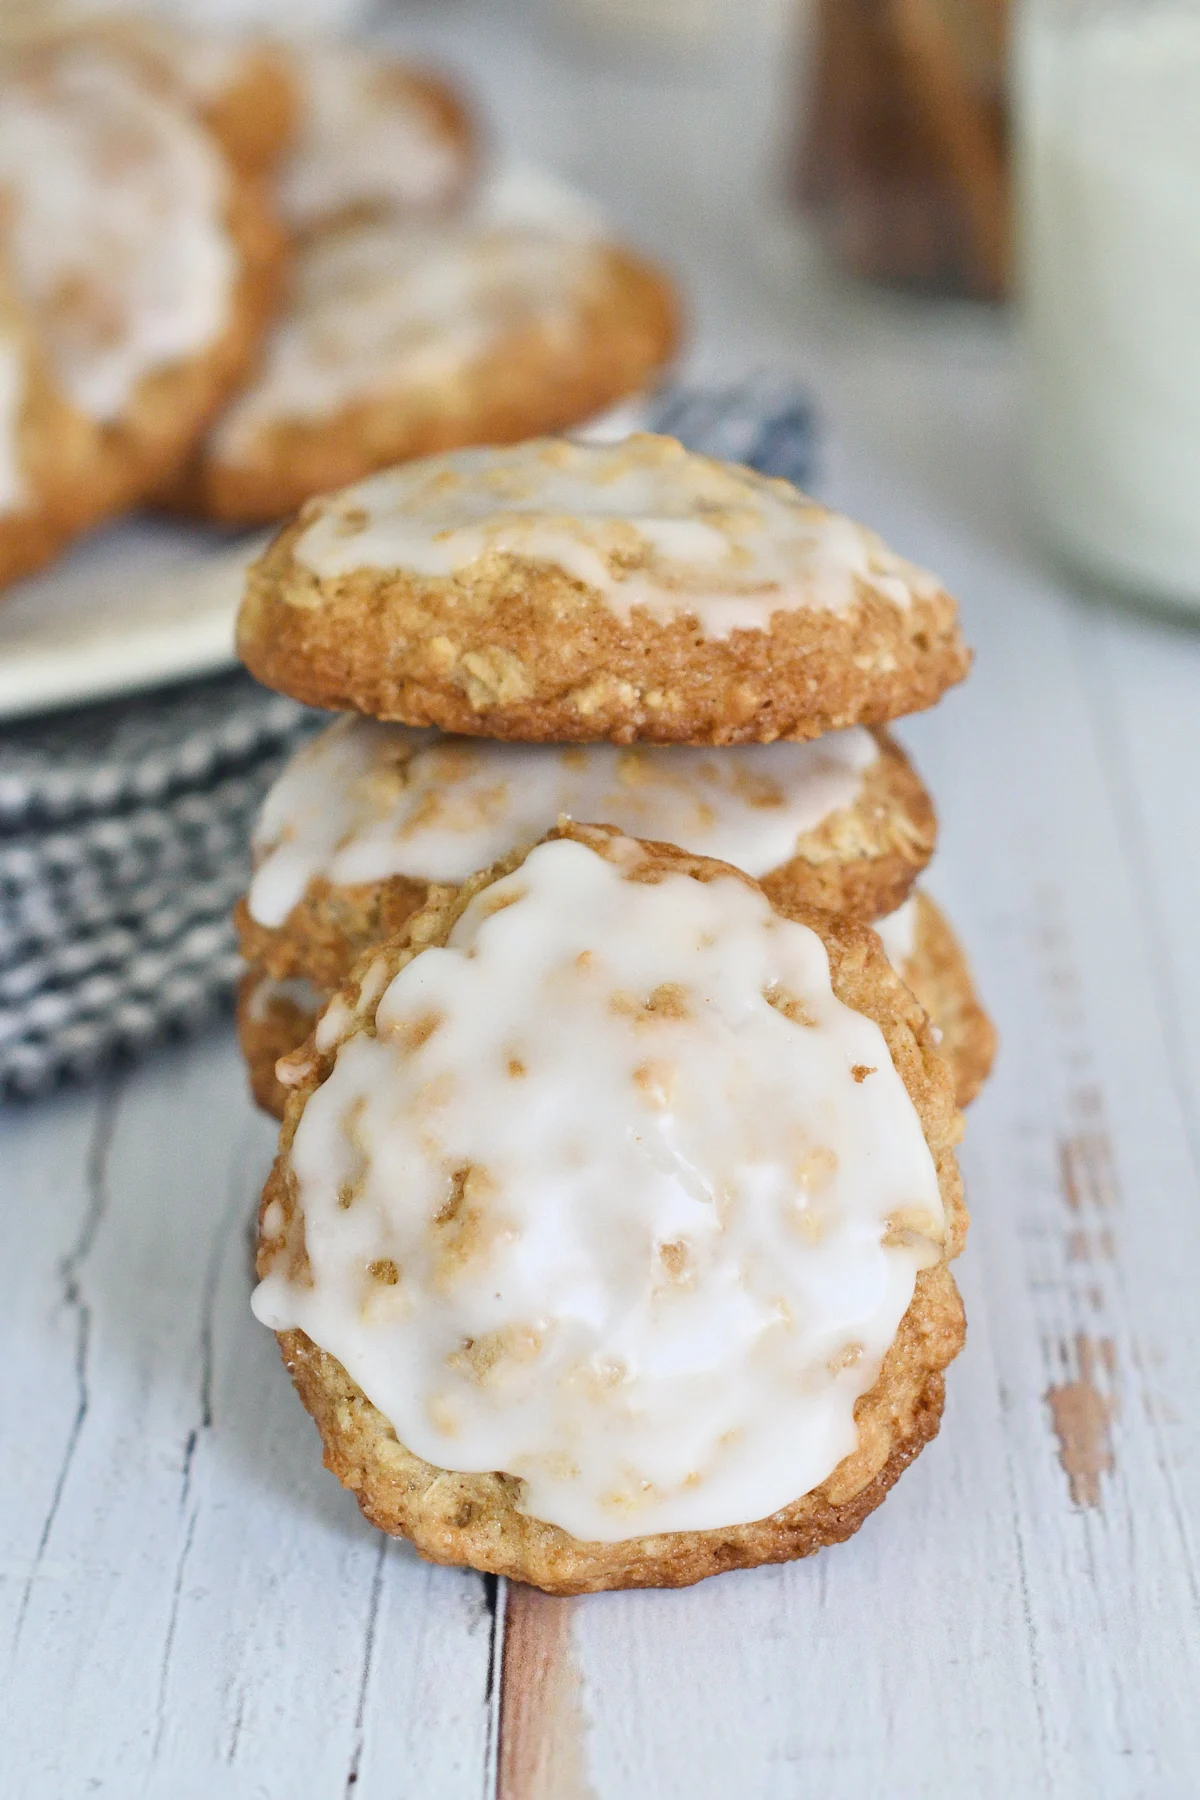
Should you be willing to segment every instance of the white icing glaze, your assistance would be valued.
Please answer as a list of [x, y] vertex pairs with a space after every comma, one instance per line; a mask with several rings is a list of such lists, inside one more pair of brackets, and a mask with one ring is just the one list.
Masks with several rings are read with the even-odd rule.
[[26, 385], [25, 360], [22, 347], [15, 337], [6, 334], [0, 323], [0, 516], [17, 511], [27, 497], [27, 487], [22, 468], [20, 430], [20, 423]]
[[124, 62], [84, 42], [18, 73], [7, 72], [0, 87], [0, 190], [8, 190], [13, 208], [9, 245], [16, 281], [37, 311], [53, 366], [67, 394], [82, 411], [104, 422], [120, 417], [145, 375], [202, 351], [227, 323], [236, 259], [223, 224], [227, 179], [221, 159], [201, 128], [147, 88]]
[[903, 975], [905, 966], [912, 960], [916, 949], [917, 899], [914, 892], [893, 913], [874, 922], [874, 928], [881, 940], [886, 954], [898, 973]]
[[614, 824], [625, 832], [724, 860], [758, 878], [791, 859], [798, 838], [837, 809], [852, 804], [879, 749], [869, 731], [858, 727], [809, 742], [738, 746], [716, 750], [678, 746], [542, 746], [452, 738], [357, 717], [340, 720], [294, 756], [269, 793], [255, 832], [256, 869], [249, 895], [250, 914], [264, 926], [279, 927], [315, 876], [342, 886], [399, 876], [456, 883], [547, 832], [563, 814], [581, 822]]
[[766, 629], [774, 612], [804, 608], [841, 611], [867, 591], [904, 609], [914, 594], [937, 592], [935, 579], [890, 552], [873, 533], [777, 480], [688, 452], [670, 438], [636, 435], [614, 445], [544, 439], [506, 448], [458, 451], [391, 468], [326, 500], [295, 545], [296, 559], [324, 579], [363, 569], [398, 569], [419, 577], [453, 577], [492, 552], [554, 566], [600, 595], [622, 616], [641, 606], [658, 619], [693, 614], [709, 637], [722, 637], [737, 629]]
[[464, 153], [418, 85], [399, 64], [382, 58], [380, 52], [326, 42], [291, 46], [289, 55], [303, 98], [301, 139], [278, 181], [282, 212], [296, 226], [307, 226], [324, 217], [369, 205], [420, 211], [436, 210], [453, 198], [464, 178]]
[[[254, 1293], [255, 1314], [274, 1330], [299, 1327], [344, 1365], [411, 1450], [438, 1467], [519, 1476], [524, 1510], [585, 1540], [614, 1541], [647, 1532], [718, 1527], [762, 1518], [814, 1488], [857, 1446], [854, 1403], [871, 1385], [911, 1299], [918, 1269], [938, 1259], [946, 1225], [933, 1164], [915, 1111], [876, 1026], [835, 999], [820, 937], [774, 914], [760, 893], [732, 876], [705, 885], [678, 874], [646, 885], [575, 841], [553, 841], [469, 904], [444, 947], [425, 950], [391, 981], [378, 1004], [377, 1030], [341, 1041], [331, 1074], [307, 1101], [291, 1150], [312, 1282], [289, 1283], [285, 1252]], [[641, 853], [626, 839], [617, 850], [635, 864]]]
[[213, 434], [212, 451], [219, 462], [253, 461], [261, 433], [282, 422], [325, 418], [357, 401], [379, 399], [394, 390], [408, 393], [452, 381], [513, 333], [537, 329], [570, 338], [578, 330], [579, 300], [595, 267], [595, 250], [558, 230], [513, 224], [484, 227], [469, 219], [424, 224], [369, 221], [315, 236], [299, 251], [288, 309], [271, 335], [259, 376], [230, 406]]

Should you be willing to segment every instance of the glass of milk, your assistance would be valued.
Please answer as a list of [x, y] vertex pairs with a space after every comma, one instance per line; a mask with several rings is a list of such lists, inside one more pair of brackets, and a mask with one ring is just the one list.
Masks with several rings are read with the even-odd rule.
[[1027, 472], [1035, 518], [1049, 547], [1107, 585], [1200, 613], [1200, 0], [1024, 0], [1018, 14], [1015, 52], [1018, 262], [1025, 355]]

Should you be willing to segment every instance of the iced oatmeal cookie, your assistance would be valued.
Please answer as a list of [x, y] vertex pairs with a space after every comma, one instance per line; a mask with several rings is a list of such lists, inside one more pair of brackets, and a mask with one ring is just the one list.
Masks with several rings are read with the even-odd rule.
[[97, 519], [130, 504], [169, 475], [255, 354], [273, 305], [284, 246], [263, 186], [233, 170], [215, 141], [181, 103], [123, 53], [87, 37], [0, 56], [0, 187], [12, 280], [42, 343], [51, 377], [70, 406], [94, 429], [97, 451], [87, 485], [77, 492], [77, 514]]
[[851, 725], [877, 723], [932, 705], [970, 667], [953, 601], [935, 578], [889, 551], [876, 535], [776, 479], [688, 452], [672, 438], [640, 435], [604, 446], [556, 438], [452, 453], [401, 466], [306, 505], [251, 570], [239, 624], [240, 654], [261, 681], [305, 701], [449, 731], [504, 739], [722, 744], [809, 738]]
[[280, 1068], [290, 1091], [280, 1150], [260, 1206], [257, 1316], [271, 1328], [324, 1442], [326, 1461], [382, 1529], [409, 1537], [426, 1558], [499, 1572], [557, 1593], [689, 1583], [724, 1570], [803, 1556], [853, 1533], [939, 1426], [945, 1368], [963, 1343], [963, 1311], [948, 1267], [966, 1228], [953, 1149], [961, 1122], [924, 1014], [865, 926], [773, 908], [759, 885], [722, 863], [594, 828], [566, 827], [417, 913], [332, 1001], [309, 1044]]

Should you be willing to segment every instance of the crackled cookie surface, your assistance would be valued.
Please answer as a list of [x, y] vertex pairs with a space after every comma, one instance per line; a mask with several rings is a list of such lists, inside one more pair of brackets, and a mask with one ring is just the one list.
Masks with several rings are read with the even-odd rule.
[[239, 627], [241, 655], [262, 680], [300, 698], [416, 724], [500, 738], [724, 743], [810, 737], [853, 724], [876, 722], [929, 705], [969, 667], [953, 603], [935, 578], [894, 554], [871, 532], [781, 482], [686, 451], [672, 439], [640, 435], [604, 447], [551, 438], [500, 449], [460, 451], [392, 469], [306, 507], [252, 569]]
[[[378, 1522], [411, 1535], [425, 1554], [497, 1568], [559, 1588], [695, 1579], [717, 1567], [800, 1553], [855, 1527], [854, 1504], [928, 1436], [930, 1397], [961, 1335], [960, 1309], [944, 1267], [963, 1226], [951, 1145], [958, 1121], [922, 1016], [866, 931], [823, 921], [822, 932], [775, 912], [758, 886], [723, 865], [606, 833], [572, 829], [415, 922], [323, 1016], [311, 1054], [289, 1072], [298, 1089], [262, 1209], [257, 1313], [302, 1360], [320, 1354], [297, 1379], [326, 1436], [327, 1455]], [[460, 1539], [448, 1541], [437, 1481], [424, 1480], [427, 1506], [405, 1484], [404, 1458], [479, 1483], [479, 1511], [452, 1503]], [[366, 1425], [403, 1486], [374, 1482], [344, 1432]], [[330, 1430], [347, 1379], [363, 1401]], [[839, 1533], [821, 1509], [849, 1507]]]
[[460, 444], [505, 442], [579, 422], [647, 383], [675, 345], [675, 302], [663, 279], [637, 259], [595, 237], [552, 220], [496, 215], [482, 205], [467, 215], [428, 224], [371, 217], [318, 232], [299, 250], [286, 311], [273, 330], [257, 378], [231, 403], [169, 498], [182, 507], [228, 521], [268, 521], [293, 511], [309, 496], [344, 484], [385, 465]]
[[12, 55], [0, 62], [0, 188], [7, 214], [7, 243], [14, 282], [38, 329], [54, 380], [73, 409], [92, 422], [103, 441], [103, 471], [93, 498], [96, 513], [129, 500], [170, 469], [245, 365], [262, 331], [281, 248], [269, 210], [256, 186], [235, 177], [211, 136], [129, 57], [86, 37]]

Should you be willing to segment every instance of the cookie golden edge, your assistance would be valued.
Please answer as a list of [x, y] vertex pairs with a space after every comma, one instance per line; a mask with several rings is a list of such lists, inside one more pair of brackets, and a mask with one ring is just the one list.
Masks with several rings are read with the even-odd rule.
[[634, 741], [715, 745], [809, 738], [857, 724], [879, 724], [930, 707], [969, 672], [970, 662], [953, 599], [943, 590], [914, 595], [904, 608], [863, 587], [845, 612], [802, 606], [775, 611], [766, 630], [735, 630], [724, 638], [705, 637], [687, 612], [661, 622], [636, 606], [626, 620], [600, 595], [555, 566], [496, 553], [448, 578], [410, 578], [401, 570], [362, 570], [323, 580], [295, 557], [296, 545], [321, 508], [312, 501], [252, 565], [238, 623], [238, 653], [261, 683], [309, 704], [463, 734], [532, 742]]
[[965, 1109], [978, 1095], [992, 1070], [997, 1047], [996, 1029], [980, 1001], [966, 954], [946, 917], [926, 892], [920, 891], [915, 895], [916, 929], [913, 955], [903, 970], [905, 980], [942, 1034], [941, 1048], [953, 1072], [958, 1106]]
[[681, 331], [681, 302], [668, 278], [649, 263], [616, 245], [603, 245], [604, 276], [597, 293], [582, 306], [582, 342], [563, 352], [553, 335], [538, 329], [509, 335], [486, 356], [440, 386], [378, 392], [332, 414], [312, 419], [284, 419], [262, 431], [254, 461], [226, 462], [202, 441], [176, 478], [161, 488], [155, 502], [170, 511], [223, 524], [244, 526], [278, 522], [316, 496], [347, 486], [385, 467], [443, 451], [474, 446], [510, 444], [579, 425], [615, 403], [652, 386], [677, 349]]
[[[864, 772], [858, 796], [799, 837], [794, 857], [759, 879], [773, 903], [808, 906], [869, 922], [897, 909], [934, 853], [937, 823], [931, 798], [910, 760], [890, 734], [880, 728], [874, 732], [880, 754]], [[329, 990], [339, 986], [363, 950], [401, 929], [410, 914], [426, 904], [430, 884], [410, 877], [396, 876], [377, 882], [338, 887], [317, 877], [280, 927], [263, 926], [253, 918], [244, 899], [234, 911], [242, 957], [280, 979], [302, 976]]]
[[231, 164], [244, 175], [257, 176], [274, 170], [296, 139], [300, 110], [300, 97], [283, 51], [266, 41], [246, 43], [236, 78], [216, 92], [200, 110], [200, 117], [222, 148]]
[[[962, 1130], [948, 1069], [936, 1049], [925, 1013], [889, 964], [870, 928], [815, 912], [776, 908], [819, 932], [827, 948], [835, 995], [876, 1022], [917, 1112], [935, 1164], [947, 1220], [946, 1259], [919, 1273], [911, 1302], [874, 1385], [855, 1405], [859, 1444], [817, 1488], [761, 1521], [711, 1530], [664, 1533], [613, 1543], [587, 1543], [518, 1511], [519, 1481], [500, 1473], [463, 1474], [442, 1470], [413, 1455], [338, 1362], [298, 1330], [277, 1333], [283, 1360], [322, 1438], [325, 1466], [354, 1494], [366, 1518], [391, 1535], [404, 1536], [426, 1560], [499, 1574], [562, 1595], [635, 1587], [681, 1587], [729, 1570], [797, 1559], [853, 1535], [940, 1426], [945, 1370], [965, 1342], [965, 1318], [948, 1262], [962, 1247], [968, 1222], [954, 1151]], [[259, 1273], [285, 1250], [294, 1255], [297, 1196], [289, 1149], [305, 1103], [332, 1066], [310, 1041], [299, 1055], [307, 1068], [289, 1094], [277, 1157], [259, 1207]], [[380, 950], [393, 974], [423, 948], [443, 941], [472, 896], [521, 865], [524, 850], [473, 878], [454, 894], [413, 916], [405, 930]], [[701, 881], [730, 876], [757, 886], [729, 865], [646, 842], [639, 879], [683, 872]], [[616, 834], [611, 828], [568, 826], [548, 834], [584, 843], [603, 856]], [[268, 1238], [262, 1224], [272, 1206], [283, 1228]], [[342, 993], [352, 1007], [357, 999], [353, 982]]]

